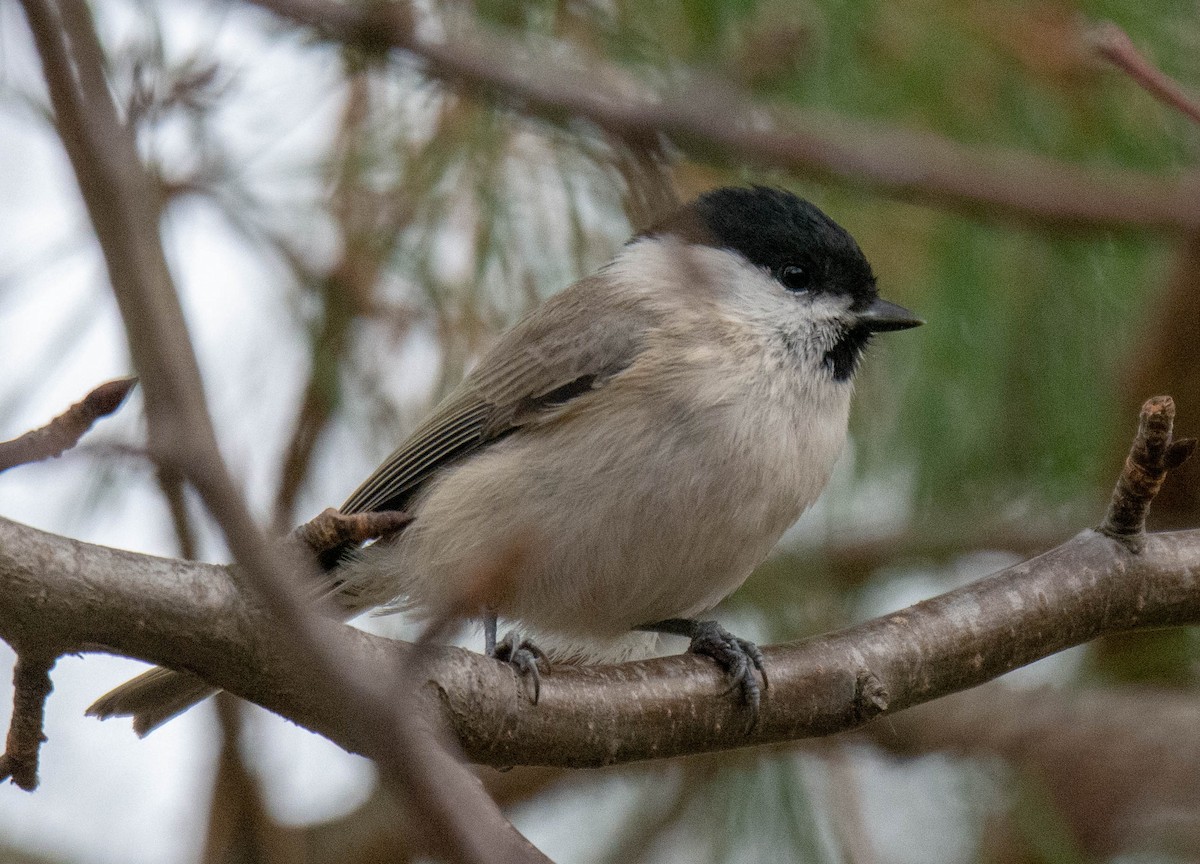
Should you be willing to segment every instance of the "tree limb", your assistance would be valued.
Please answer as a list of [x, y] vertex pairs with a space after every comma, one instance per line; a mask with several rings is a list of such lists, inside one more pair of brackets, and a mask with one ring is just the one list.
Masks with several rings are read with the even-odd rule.
[[616, 65], [597, 63], [584, 70], [548, 50], [533, 57], [526, 44], [456, 19], [443, 23], [451, 35], [441, 40], [414, 26], [408, 2], [349, 3], [338, 0], [249, 0], [256, 5], [338, 41], [370, 51], [401, 50], [422, 60], [426, 72], [455, 88], [494, 99], [521, 112], [555, 122], [584, 120], [638, 148], [657, 146], [662, 136], [693, 157], [716, 162], [731, 161], [785, 169], [819, 179], [833, 178], [914, 202], [941, 206], [981, 218], [1080, 230], [1146, 228], [1190, 232], [1200, 228], [1200, 176], [1193, 172], [1171, 179], [1128, 171], [1086, 169], [1024, 152], [974, 150], [942, 136], [881, 124], [864, 124], [839, 116], [778, 110], [756, 103], [726, 82], [700, 81], [688, 91], [657, 97], [630, 96], [629, 89], [602, 85], [627, 78]]
[[[747, 734], [737, 703], [721, 696], [725, 683], [719, 671], [702, 657], [682, 655], [608, 667], [555, 667], [544, 677], [540, 704], [531, 706], [510, 666], [461, 649], [442, 649], [423, 670], [419, 697], [438, 704], [467, 755], [476, 762], [500, 766], [522, 764], [586, 767], [799, 739], [856, 727], [874, 717], [978, 685], [1025, 664], [1108, 633], [1200, 623], [1200, 530], [1149, 535], [1140, 554], [1091, 530], [1038, 557], [901, 611], [826, 635], [764, 649], [773, 687], [765, 694], [758, 726]], [[105, 651], [185, 670], [324, 735], [354, 753], [371, 749], [368, 735], [342, 721], [341, 707], [311, 685], [312, 664], [288, 649], [278, 620], [223, 567], [135, 554], [76, 541], [0, 520], [0, 638], [44, 652]], [[368, 678], [394, 676], [397, 657], [406, 658], [411, 647], [322, 619], [317, 630]]]

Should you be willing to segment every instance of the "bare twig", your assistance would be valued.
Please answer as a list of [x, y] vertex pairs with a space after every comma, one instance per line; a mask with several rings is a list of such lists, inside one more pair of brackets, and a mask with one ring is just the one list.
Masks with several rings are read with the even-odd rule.
[[1094, 51], [1130, 76], [1139, 86], [1164, 103], [1176, 109], [1194, 121], [1200, 124], [1200, 102], [1187, 94], [1180, 85], [1152, 64], [1137, 50], [1129, 36], [1114, 23], [1104, 22], [1091, 29], [1087, 35], [1087, 41]]
[[198, 550], [196, 534], [187, 508], [184, 479], [178, 470], [164, 463], [156, 465], [155, 474], [157, 483], [167, 505], [175, 535], [180, 557], [187, 559], [196, 559]]
[[[163, 461], [182, 463], [194, 449], [216, 452], [215, 438], [207, 418], [203, 393], [190, 385], [200, 377], [194, 355], [184, 347], [190, 344], [159, 236], [158, 196], [139, 160], [132, 130], [122, 123], [105, 76], [103, 54], [87, 6], [74, 0], [24, 0], [23, 4], [42, 64], [59, 134], [69, 157], [102, 249], [118, 306], [125, 321], [140, 321], [145, 328], [161, 327], [153, 339], [129, 339], [133, 363], [140, 374], [145, 401], [150, 451]], [[138, 300], [144, 293], [149, 307], [143, 309]]]
[[[1178, 244], [1173, 253], [1165, 284], [1155, 295], [1132, 344], [1139, 347], [1124, 360], [1125, 370], [1119, 377], [1122, 411], [1141, 405], [1146, 393], [1171, 393], [1180, 411], [1177, 420], [1188, 424], [1188, 428], [1200, 428], [1200, 375], [1195, 373], [1200, 366], [1200, 235], [1193, 235]], [[1192, 459], [1172, 473], [1154, 501], [1154, 524], [1157, 530], [1181, 529], [1200, 524], [1200, 459]]]
[[408, 2], [357, 4], [328, 0], [250, 0], [257, 5], [339, 41], [374, 51], [398, 49], [422, 59], [428, 73], [462, 90], [495, 99], [521, 112], [559, 122], [582, 118], [635, 147], [657, 146], [663, 137], [692, 157], [719, 162], [736, 159], [818, 178], [833, 178], [873, 188], [902, 199], [951, 208], [974, 216], [1081, 230], [1147, 228], [1192, 232], [1200, 227], [1200, 176], [1192, 174], [1170, 179], [1124, 171], [1095, 171], [1025, 153], [974, 150], [940, 136], [880, 124], [866, 125], [845, 117], [767, 110], [727, 84], [699, 81], [692, 90], [667, 96], [640, 98], [606, 89], [599, 83], [625, 79], [616, 66], [599, 64], [583, 71], [544, 51], [533, 63], [525, 44], [459, 20], [447, 23], [452, 36], [438, 40], [413, 27]]
[[1098, 531], [1125, 544], [1133, 551], [1139, 551], [1145, 534], [1145, 520], [1151, 504], [1168, 472], [1180, 466], [1192, 455], [1197, 443], [1196, 438], [1173, 440], [1174, 402], [1169, 396], [1155, 396], [1145, 402], [1140, 413], [1138, 430], [1115, 487], [1105, 519]]
[[431, 854], [462, 862], [547, 860], [512, 827], [465, 768], [439, 746], [418, 706], [384, 685], [393, 675], [367, 679], [337, 645], [322, 642], [323, 625], [284, 565], [285, 556], [267, 544], [221, 458], [205, 402], [198, 366], [160, 241], [151, 184], [140, 161], [132, 132], [120, 119], [105, 76], [103, 53], [84, 0], [21, 0], [41, 58], [59, 133], [66, 147], [106, 261], [133, 355], [145, 391], [150, 450], [157, 460], [175, 467], [191, 482], [220, 527], [248, 585], [279, 625], [274, 637], [308, 669], [308, 688], [341, 714], [341, 721], [363, 736], [364, 752], [374, 758], [388, 787], [414, 810], [409, 826]]
[[46, 425], [6, 442], [0, 442], [0, 472], [16, 466], [56, 457], [75, 446], [98, 419], [116, 411], [138, 380], [131, 377], [107, 382], [95, 388], [82, 400], [74, 404]]
[[13, 710], [4, 754], [0, 758], [0, 781], [8, 779], [25, 791], [33, 791], [38, 786], [38, 761], [40, 746], [46, 739], [43, 731], [45, 703], [52, 689], [49, 673], [55, 662], [54, 656], [47, 657], [18, 650], [14, 671], [14, 693]]
[[392, 536], [405, 528], [412, 521], [412, 517], [401, 511], [390, 511], [344, 514], [333, 508], [327, 508], [311, 520], [293, 530], [292, 537], [300, 542], [315, 555], [347, 544], [360, 545], [370, 540]]

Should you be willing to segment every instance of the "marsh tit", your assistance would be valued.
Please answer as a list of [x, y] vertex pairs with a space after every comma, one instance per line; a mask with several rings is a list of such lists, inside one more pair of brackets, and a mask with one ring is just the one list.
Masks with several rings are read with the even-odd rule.
[[[692, 651], [714, 658], [751, 708], [757, 710], [763, 661], [756, 646], [699, 617], [740, 586], [825, 486], [846, 438], [854, 373], [872, 335], [920, 325], [914, 314], [879, 297], [871, 268], [852, 236], [812, 204], [784, 190], [756, 187], [712, 190], [631, 239], [605, 267], [546, 301], [499, 338], [460, 385], [346, 501], [343, 513], [404, 509], [415, 521], [399, 536], [341, 557], [330, 573], [347, 616], [379, 606], [433, 619], [471, 593], [469, 581], [488, 562], [520, 545], [518, 570], [491, 608], [481, 609], [487, 653], [514, 663], [538, 684], [537, 661], [615, 662], [652, 654], [661, 632], [686, 636]], [[88, 712], [103, 717], [130, 713], [142, 734], [212, 692], [200, 680], [154, 669], [102, 698]], [[519, 628], [497, 641], [497, 617]]]

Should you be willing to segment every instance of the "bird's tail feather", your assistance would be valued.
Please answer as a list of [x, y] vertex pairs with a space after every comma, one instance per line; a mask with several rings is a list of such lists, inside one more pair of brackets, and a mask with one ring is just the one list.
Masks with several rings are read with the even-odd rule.
[[120, 716], [133, 716], [133, 727], [139, 737], [143, 737], [167, 721], [218, 691], [215, 687], [190, 674], [158, 667], [148, 671], [117, 687], [100, 698], [87, 709], [86, 714], [102, 719]]
[[[191, 674], [156, 667], [119, 686], [98, 699], [87, 709], [86, 714], [101, 719], [123, 716], [132, 716], [135, 733], [142, 737], [220, 690]], [[313, 597], [330, 599], [343, 610], [343, 618], [349, 618], [383, 601], [373, 596], [362, 596], [357, 584], [347, 582], [336, 573], [347, 565], [361, 557], [356, 545], [345, 543], [322, 554], [319, 559], [320, 568], [327, 578], [313, 587]]]

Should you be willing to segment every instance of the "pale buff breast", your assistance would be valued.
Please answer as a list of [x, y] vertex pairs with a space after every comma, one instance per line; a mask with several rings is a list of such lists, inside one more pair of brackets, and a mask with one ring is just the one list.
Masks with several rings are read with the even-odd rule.
[[[631, 642], [620, 638], [633, 627], [672, 617], [691, 617], [711, 608], [740, 585], [823, 488], [844, 441], [850, 389], [845, 385], [815, 393], [798, 386], [792, 359], [758, 350], [754, 365], [734, 363], [727, 345], [718, 350], [695, 349], [696, 358], [646, 356], [618, 383], [573, 406], [553, 423], [507, 438], [435, 479], [415, 505], [416, 523], [392, 547], [369, 550], [353, 578], [381, 603], [400, 595], [401, 606], [432, 615], [469, 588], [464, 580], [518, 544], [524, 549], [521, 571], [499, 613], [540, 635], [544, 647], [601, 657], [601, 645]], [[636, 647], [616, 648], [620, 656], [638, 653]], [[623, 424], [603, 422], [616, 413]], [[642, 646], [652, 641], [643, 636], [632, 639]]]

